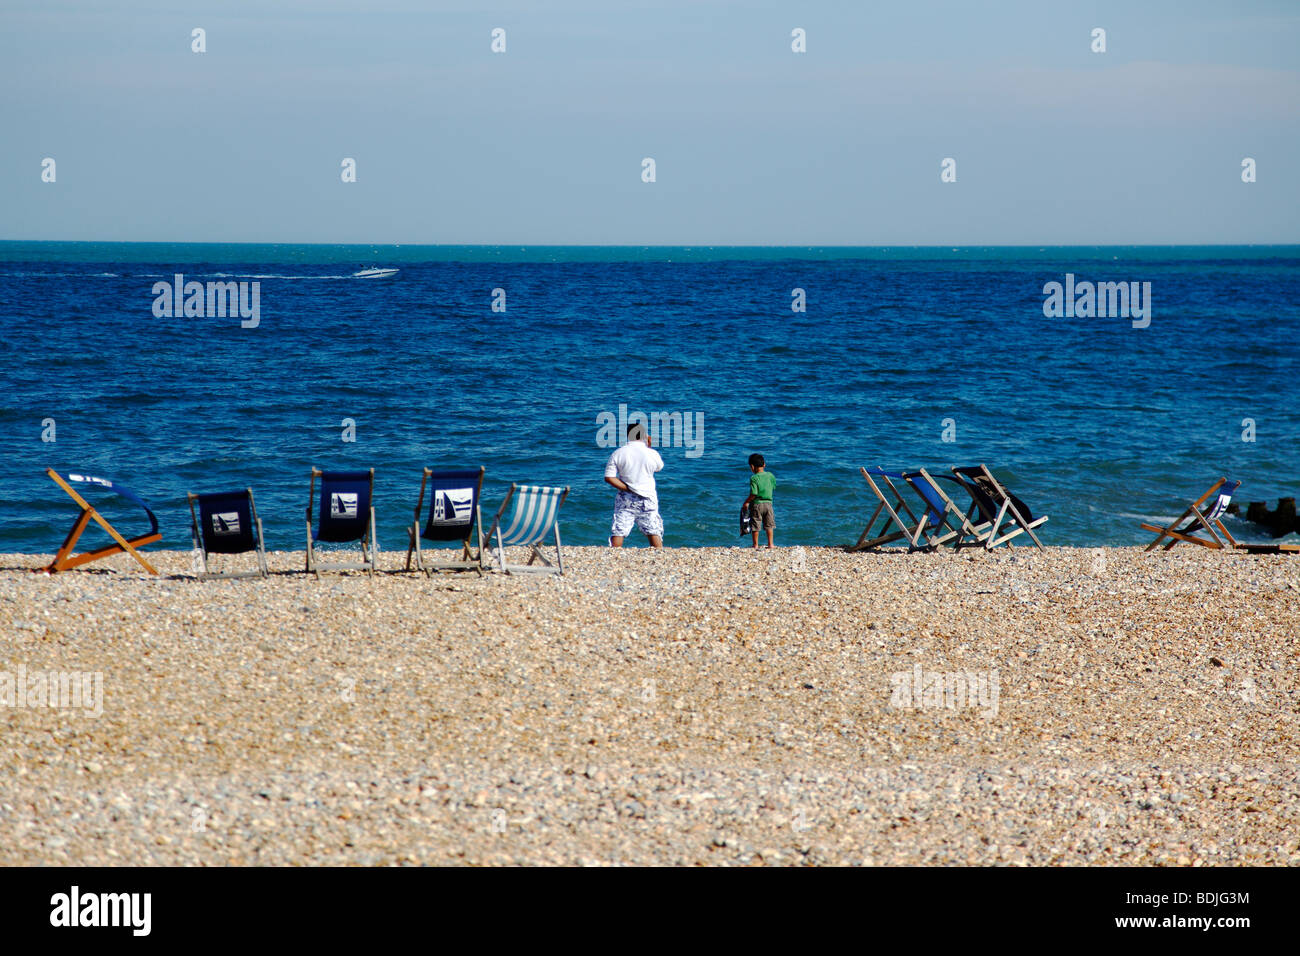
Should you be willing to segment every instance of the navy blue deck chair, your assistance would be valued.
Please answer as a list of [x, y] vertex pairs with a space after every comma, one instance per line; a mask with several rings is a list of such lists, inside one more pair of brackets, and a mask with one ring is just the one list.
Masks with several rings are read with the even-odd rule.
[[[192, 520], [191, 530], [194, 551], [202, 556], [202, 571], [197, 573], [199, 578], [229, 578], [264, 577], [268, 575], [261, 521], [257, 515], [251, 487], [237, 491], [205, 494], [187, 494]], [[250, 552], [256, 551], [258, 562], [257, 570], [216, 572], [210, 569], [209, 560], [212, 555], [235, 555]]]
[[[405, 570], [410, 571], [414, 554], [416, 568], [429, 576], [436, 570], [474, 570], [482, 575], [482, 531], [479, 499], [485, 469], [481, 466], [472, 470], [438, 470], [424, 468], [419, 498], [415, 507], [414, 522], [408, 529], [408, 551]], [[455, 561], [429, 562], [421, 541], [440, 543], [459, 543], [461, 547], [460, 559]], [[420, 520], [426, 487], [429, 491], [429, 504], [427, 520], [424, 529], [420, 530]]]
[[[46, 474], [75, 501], [81, 511], [51, 563], [41, 570], [48, 574], [71, 569], [102, 558], [121, 553], [129, 553], [147, 572], [157, 575], [157, 570], [135, 549], [161, 540], [156, 517], [144, 499], [124, 485], [102, 477], [74, 473], [62, 474], [51, 468], [46, 470]], [[150, 531], [127, 539], [74, 489], [70, 483], [77, 483], [110, 491], [143, 509], [149, 519]], [[73, 556], [71, 552], [90, 520], [94, 520], [111, 536], [115, 544]]]
[[[979, 530], [971, 526], [964, 515], [941, 490], [933, 478], [923, 469], [911, 472], [892, 472], [878, 467], [859, 469], [879, 502], [858, 542], [850, 550], [862, 550], [906, 538], [909, 551], [934, 550], [967, 534], [979, 535]], [[922, 500], [925, 506], [923, 515], [919, 520], [894, 482], [899, 482], [912, 489]], [[881, 516], [884, 521], [873, 531], [873, 526]]]
[[[569, 488], [533, 486], [513, 483], [485, 539], [500, 570], [508, 574], [517, 572], [564, 573], [558, 520], [558, 513], [569, 492]], [[507, 565], [505, 548], [512, 546], [530, 547], [531, 551], [526, 565]], [[538, 546], [553, 532], [557, 566], [552, 566]], [[508, 517], [502, 520], [513, 501], [514, 506]], [[542, 566], [533, 567], [533, 562], [539, 558]]]
[[984, 542], [991, 526], [989, 522], [973, 523], [944, 491], [939, 481], [947, 481], [957, 488], [961, 488], [960, 483], [954, 478], [947, 476], [931, 476], [925, 468], [905, 474], [907, 482], [927, 504], [927, 521], [922, 530], [931, 550], [952, 541], [959, 547], [964, 544]]
[[[1228, 531], [1221, 520], [1241, 482], [1230, 480], [1225, 477], [1215, 482], [1207, 492], [1197, 499], [1174, 521], [1164, 528], [1146, 523], [1139, 524], [1142, 529], [1157, 533], [1157, 537], [1143, 550], [1150, 552], [1162, 543], [1165, 537], [1171, 538], [1162, 549], [1167, 551], [1182, 541], [1217, 550], [1225, 548], [1225, 539], [1229, 548], [1245, 550]], [[1208, 511], [1202, 511], [1204, 503], [1214, 495], [1216, 501]], [[1199, 536], [1200, 530], [1210, 534], [1209, 539]]]
[[[376, 567], [377, 543], [375, 536], [373, 498], [374, 470], [343, 472], [325, 472], [313, 467], [307, 512], [307, 572], [319, 575], [321, 571], [346, 570], [365, 570], [372, 574]], [[316, 542], [343, 544], [360, 544], [362, 563], [322, 563], [317, 560]], [[318, 526], [313, 533], [313, 504], [319, 502]], [[316, 499], [315, 487], [318, 476], [320, 480], [320, 499]]]
[[[988, 523], [988, 531], [979, 538], [987, 550], [1004, 543], [1014, 548], [1012, 539], [1026, 532], [1040, 550], [1046, 550], [1032, 530], [1046, 522], [1049, 516], [1035, 518], [1023, 501], [1009, 492], [992, 474], [984, 464], [973, 466], [951, 468], [952, 473], [971, 498], [972, 503], [967, 515], [968, 520], [979, 514], [981, 524]], [[958, 542], [957, 548], [968, 542]]]

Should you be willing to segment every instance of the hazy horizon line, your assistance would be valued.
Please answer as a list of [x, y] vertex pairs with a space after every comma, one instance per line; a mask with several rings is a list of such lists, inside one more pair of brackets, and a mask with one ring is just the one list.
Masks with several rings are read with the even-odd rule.
[[1244, 248], [1261, 247], [1300, 247], [1300, 240], [1288, 242], [1093, 242], [956, 243], [708, 243], [554, 243], [498, 242], [494, 243], [337, 241], [233, 240], [129, 240], [107, 239], [18, 239], [0, 238], [0, 244], [17, 243], [34, 244], [202, 245], [293, 246], [371, 246], [431, 248], [544, 248], [693, 249], [697, 248], [802, 249], [824, 248], [843, 249], [880, 249], [893, 248], [926, 249], [1005, 248], [1010, 249], [1033, 248], [1193, 248], [1216, 247]]

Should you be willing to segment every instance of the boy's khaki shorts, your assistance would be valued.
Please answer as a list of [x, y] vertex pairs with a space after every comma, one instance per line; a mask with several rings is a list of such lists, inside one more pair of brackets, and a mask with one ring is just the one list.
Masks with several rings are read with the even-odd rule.
[[751, 530], [755, 532], [761, 528], [766, 529], [775, 529], [773, 505], [771, 500], [756, 499], [750, 503], [750, 512]]

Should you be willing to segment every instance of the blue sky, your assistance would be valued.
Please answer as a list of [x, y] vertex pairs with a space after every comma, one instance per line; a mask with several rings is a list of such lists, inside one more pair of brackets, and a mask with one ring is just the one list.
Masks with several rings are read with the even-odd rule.
[[[386, 2], [90, 2], [0, 3], [0, 239], [566, 244], [880, 244], [1267, 243], [1300, 241], [1300, 3], [1290, 2], [726, 2], [719, 0], [482, 3]], [[1248, 155], [1258, 162], [1258, 182], [1242, 184], [1239, 163]], [[957, 159], [957, 183], [940, 183], [940, 161]], [[507, 53], [489, 51], [493, 27], [507, 29]], [[342, 158], [357, 159], [358, 182], [340, 182]], [[1092, 28], [1107, 29], [1107, 53], [1090, 52]], [[57, 183], [40, 182], [42, 158], [57, 160]], [[207, 30], [207, 53], [189, 50], [193, 27]], [[790, 31], [806, 29], [808, 53], [791, 52]], [[657, 182], [641, 182], [641, 159], [657, 162]]]

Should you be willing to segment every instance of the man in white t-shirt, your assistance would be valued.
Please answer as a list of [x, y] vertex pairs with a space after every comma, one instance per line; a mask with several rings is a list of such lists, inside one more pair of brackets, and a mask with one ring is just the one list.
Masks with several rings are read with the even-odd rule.
[[618, 490], [614, 505], [613, 520], [609, 542], [612, 547], [622, 547], [625, 537], [635, 524], [647, 537], [652, 548], [662, 549], [663, 522], [659, 513], [654, 475], [664, 467], [662, 457], [651, 447], [651, 440], [642, 423], [630, 423], [627, 430], [628, 441], [610, 456], [605, 469], [605, 481]]

